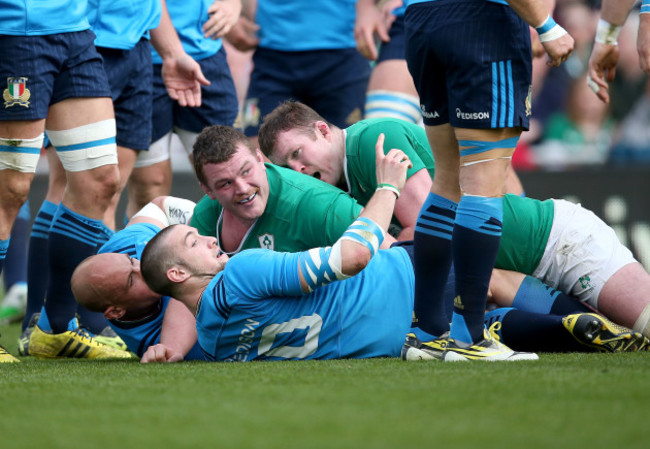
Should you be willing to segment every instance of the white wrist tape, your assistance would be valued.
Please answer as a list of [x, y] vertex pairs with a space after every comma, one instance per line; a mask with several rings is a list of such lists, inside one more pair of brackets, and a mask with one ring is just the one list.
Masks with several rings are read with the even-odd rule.
[[557, 39], [567, 33], [565, 29], [556, 23], [554, 19], [549, 15], [545, 21], [545, 22], [535, 28], [538, 33], [540, 41], [543, 43]]
[[194, 208], [196, 204], [192, 201], [171, 196], [165, 198], [163, 204], [165, 213], [169, 220], [170, 225], [179, 224], [189, 224]]
[[163, 210], [159, 207], [153, 203], [149, 203], [146, 205], [131, 218], [144, 217], [153, 219], [158, 221], [162, 223], [164, 228], [170, 225], [168, 218]]
[[602, 19], [600, 19], [598, 24], [595, 38], [595, 42], [602, 44], [609, 45], [617, 45], [617, 40], [620, 33], [622, 27], [613, 25], [606, 21]]

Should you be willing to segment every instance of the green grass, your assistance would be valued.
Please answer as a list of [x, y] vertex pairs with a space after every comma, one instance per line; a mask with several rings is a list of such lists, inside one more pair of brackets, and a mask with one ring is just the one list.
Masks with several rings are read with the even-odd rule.
[[[0, 364], [0, 448], [195, 448], [449, 448], [453, 447], [510, 448], [648, 448], [648, 421], [650, 353], [631, 354], [543, 354], [539, 362], [479, 364], [410, 363], [389, 359], [231, 364], [193, 363], [150, 365], [121, 361], [64, 360], [46, 361], [23, 357], [21, 364]], [[1, 327], [2, 343], [14, 354], [18, 326]]]

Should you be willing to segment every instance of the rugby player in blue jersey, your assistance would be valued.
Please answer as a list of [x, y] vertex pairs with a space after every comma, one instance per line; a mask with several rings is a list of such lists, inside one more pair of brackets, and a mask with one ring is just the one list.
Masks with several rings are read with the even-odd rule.
[[467, 354], [478, 357], [495, 342], [484, 330], [483, 321], [489, 279], [495, 262], [502, 230], [502, 199], [508, 166], [522, 130], [527, 129], [530, 112], [531, 54], [529, 25], [535, 27], [553, 66], [557, 66], [569, 56], [573, 47], [573, 40], [550, 16], [542, 0], [466, 0], [409, 0], [404, 17], [406, 33], [406, 61], [418, 91], [423, 119], [435, 162], [436, 170], [431, 191], [421, 210], [415, 234], [416, 296], [433, 296], [440, 309], [444, 306], [440, 289], [448, 275], [453, 254], [456, 280], [452, 325], [438, 313], [439, 320], [421, 329], [430, 335], [430, 341], [438, 341], [446, 346], [445, 357], [451, 360], [468, 360]]
[[[167, 296], [158, 295], [149, 289], [141, 277], [139, 260], [146, 243], [162, 229], [171, 224], [185, 224], [189, 222], [194, 206], [192, 201], [168, 196], [158, 197], [133, 216], [125, 228], [114, 235], [99, 249], [98, 254], [85, 259], [74, 271], [71, 281], [71, 287], [77, 301], [90, 311], [103, 313], [113, 330], [126, 344], [129, 350], [141, 357], [149, 346], [163, 342], [168, 345], [174, 353], [172, 361], [204, 359], [200, 349], [196, 344], [196, 333], [194, 325], [176, 329], [175, 320], [182, 322], [188, 312], [184, 306]], [[173, 339], [166, 338], [165, 328], [172, 328]]]

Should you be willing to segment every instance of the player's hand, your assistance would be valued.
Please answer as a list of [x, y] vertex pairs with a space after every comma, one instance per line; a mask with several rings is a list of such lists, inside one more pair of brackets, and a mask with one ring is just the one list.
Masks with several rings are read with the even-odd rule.
[[574, 47], [574, 39], [567, 33], [553, 40], [542, 42], [542, 44], [549, 58], [547, 65], [555, 68], [568, 59], [572, 52]]
[[531, 49], [533, 58], [537, 58], [541, 57], [545, 55], [545, 50], [539, 38], [537, 31], [533, 27], [529, 27], [530, 33], [531, 45]]
[[208, 9], [209, 18], [202, 27], [202, 29], [206, 38], [218, 39], [226, 35], [231, 29], [237, 21], [240, 15], [242, 6], [240, 0], [215, 0]]
[[243, 52], [251, 50], [257, 47], [259, 40], [257, 36], [260, 27], [254, 22], [242, 16], [240, 16], [238, 20], [228, 33], [224, 37], [238, 50]]
[[396, 149], [391, 149], [388, 153], [384, 154], [384, 144], [385, 136], [382, 132], [378, 137], [375, 148], [376, 152], [376, 165], [377, 181], [378, 185], [383, 183], [392, 185], [396, 187], [401, 191], [405, 184], [406, 180], [407, 170], [413, 166], [407, 155], [402, 150]]
[[619, 49], [617, 45], [611, 45], [595, 42], [592, 51], [588, 64], [588, 79], [589, 86], [604, 103], [609, 103], [608, 82], [613, 82], [616, 72], [616, 68], [619, 58]]
[[388, 33], [388, 29], [383, 19], [380, 11], [374, 6], [374, 2], [357, 2], [357, 15], [354, 30], [354, 37], [356, 42], [357, 50], [365, 57], [370, 60], [376, 60], [378, 56], [378, 52], [374, 38], [375, 32], [381, 41], [386, 42], [390, 40]]
[[210, 85], [210, 81], [206, 79], [199, 64], [184, 52], [176, 57], [167, 58], [163, 59], [162, 73], [162, 77], [170, 97], [178, 102], [180, 106], [200, 107], [201, 103], [201, 85]]
[[183, 355], [175, 351], [167, 346], [163, 344], [158, 344], [149, 347], [143, 355], [141, 359], [141, 363], [155, 363], [178, 362], [184, 359]]
[[638, 49], [640, 68], [646, 73], [650, 73], [650, 14], [639, 14], [639, 25], [637, 39], [637, 51]]

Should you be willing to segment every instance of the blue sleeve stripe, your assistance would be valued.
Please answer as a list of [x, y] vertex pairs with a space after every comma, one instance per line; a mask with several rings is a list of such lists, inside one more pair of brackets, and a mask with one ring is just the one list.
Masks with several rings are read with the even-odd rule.
[[323, 285], [325, 285], [337, 279], [328, 262], [331, 251], [331, 247], [326, 248], [318, 248], [321, 265], [319, 269], [313, 260], [309, 251], [307, 251], [300, 253], [299, 262], [304, 278], [311, 290]]
[[373, 245], [366, 239], [363, 237], [353, 232], [350, 232], [346, 231], [342, 236], [354, 240], [360, 243], [366, 247], [370, 250], [372, 256], [374, 256], [375, 252]]
[[372, 232], [377, 238], [380, 244], [383, 240], [384, 235], [382, 229], [373, 221], [365, 217], [359, 217], [348, 229], [352, 229], [352, 226], [357, 226], [354, 224], [359, 222], [365, 223], [368, 227], [363, 229]]

